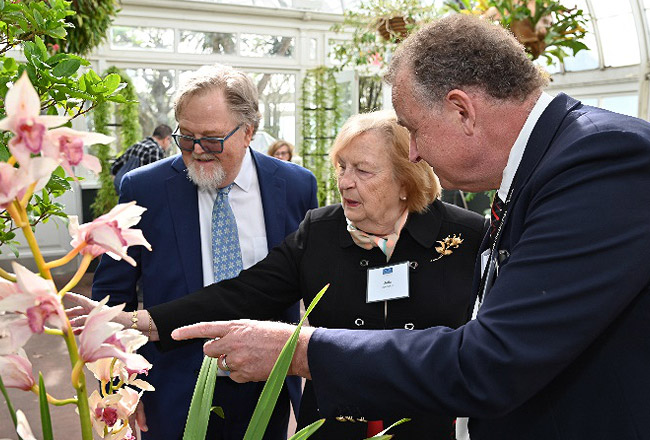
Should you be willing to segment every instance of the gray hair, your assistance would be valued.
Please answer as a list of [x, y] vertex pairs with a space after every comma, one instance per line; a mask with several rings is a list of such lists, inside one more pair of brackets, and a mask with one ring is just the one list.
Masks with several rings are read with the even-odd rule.
[[253, 135], [257, 130], [261, 117], [259, 110], [258, 91], [251, 78], [243, 72], [226, 65], [215, 64], [215, 65], [204, 66], [191, 73], [180, 86], [175, 96], [173, 105], [177, 122], [187, 100], [191, 97], [209, 90], [223, 90], [229, 109], [240, 124], [246, 124], [253, 127]]
[[544, 87], [548, 81], [541, 71], [527, 56], [522, 45], [505, 29], [484, 19], [462, 14], [453, 14], [428, 24], [405, 40], [394, 55], [385, 78], [386, 83], [393, 84], [398, 73], [404, 69], [412, 75], [414, 94], [419, 101], [432, 107], [440, 103], [450, 90], [474, 87], [497, 99], [504, 100], [524, 100], [534, 92]]

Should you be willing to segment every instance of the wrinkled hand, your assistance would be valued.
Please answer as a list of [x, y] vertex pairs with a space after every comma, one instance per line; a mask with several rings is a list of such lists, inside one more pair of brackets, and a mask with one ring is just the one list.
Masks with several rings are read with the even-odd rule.
[[82, 327], [85, 323], [87, 316], [99, 303], [83, 295], [70, 292], [68, 292], [64, 297], [65, 302], [74, 306], [65, 310], [71, 325], [74, 329]]
[[145, 432], [149, 430], [146, 424], [146, 418], [144, 409], [144, 405], [142, 401], [140, 401], [137, 406], [135, 411], [129, 418], [129, 424], [131, 428], [133, 433], [139, 438], [140, 438], [138, 430]]
[[[267, 379], [273, 366], [286, 342], [291, 336], [296, 327], [292, 325], [275, 322], [243, 320], [224, 322], [205, 322], [179, 328], [172, 332], [172, 337], [177, 340], [181, 340], [198, 338], [211, 340], [204, 344], [204, 351], [206, 355], [216, 358], [225, 355], [228, 368], [230, 369], [230, 378], [237, 382], [263, 381]], [[311, 379], [306, 357], [308, 343], [314, 328], [302, 328], [294, 357], [289, 370], [290, 375], [299, 375]], [[223, 369], [223, 358], [219, 359], [219, 367]]]

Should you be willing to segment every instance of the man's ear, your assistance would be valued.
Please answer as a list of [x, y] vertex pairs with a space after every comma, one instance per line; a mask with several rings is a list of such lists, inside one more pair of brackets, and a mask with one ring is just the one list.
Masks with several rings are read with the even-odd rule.
[[468, 94], [461, 90], [458, 89], [454, 89], [449, 91], [445, 98], [445, 106], [448, 111], [452, 112], [451, 118], [459, 123], [464, 133], [468, 136], [472, 136], [474, 132], [476, 120], [476, 108], [473, 99]]
[[246, 146], [250, 146], [250, 144], [252, 140], [253, 135], [253, 131], [254, 129], [252, 125], [248, 125], [248, 124], [244, 126], [245, 128], [245, 138]]

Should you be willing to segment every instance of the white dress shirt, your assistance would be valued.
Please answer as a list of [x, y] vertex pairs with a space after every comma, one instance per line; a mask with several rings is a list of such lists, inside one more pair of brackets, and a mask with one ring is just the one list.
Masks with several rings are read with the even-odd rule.
[[[504, 170], [500, 187], [498, 191], [498, 195], [502, 201], [508, 202], [507, 197], [513, 182], [516, 173], [523, 157], [527, 143], [534, 128], [542, 114], [554, 98], [543, 91], [526, 120], [509, 154], [507, 164]], [[456, 423], [456, 440], [470, 440], [468, 428], [468, 423], [469, 419], [465, 417], [458, 417]], [[480, 303], [478, 299], [474, 307], [472, 319], [475, 319]], [[482, 256], [482, 272], [488, 259]]]
[[[265, 257], [268, 253], [264, 214], [258, 177], [251, 153], [249, 148], [244, 157], [240, 171], [229, 194], [229, 201], [236, 220], [242, 257], [243, 268], [247, 269]], [[211, 224], [213, 206], [218, 191], [199, 189], [198, 194], [199, 220], [203, 277], [204, 286], [214, 283]]]

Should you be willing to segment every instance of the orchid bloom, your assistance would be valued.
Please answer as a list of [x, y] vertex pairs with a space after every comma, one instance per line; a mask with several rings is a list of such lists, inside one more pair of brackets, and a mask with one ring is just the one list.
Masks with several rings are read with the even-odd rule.
[[56, 160], [49, 158], [35, 158], [30, 160], [20, 168], [16, 168], [9, 164], [4, 162], [0, 162], [0, 209], [4, 209], [15, 200], [23, 197], [28, 188], [33, 183], [37, 183], [33, 191], [38, 191], [44, 187], [49, 180], [51, 174], [58, 165]]
[[144, 357], [133, 352], [138, 347], [142, 345], [140, 340], [135, 337], [134, 333], [140, 333], [135, 330], [122, 330], [122, 325], [110, 321], [123, 310], [124, 304], [113, 307], [104, 307], [109, 297], [105, 297], [89, 314], [79, 338], [79, 351], [80, 357], [85, 363], [94, 362], [103, 358], [117, 358], [123, 362], [127, 371], [143, 373], [148, 371], [152, 366]]
[[15, 388], [27, 391], [31, 390], [35, 384], [35, 380], [32, 373], [32, 364], [27, 358], [24, 350], [20, 349], [17, 354], [0, 355], [0, 375], [6, 388]]
[[[144, 391], [153, 391], [156, 389], [147, 382], [137, 377], [137, 373], [130, 373], [127, 369], [123, 362], [118, 359], [107, 358], [103, 358], [94, 362], [86, 364], [87, 368], [93, 373], [96, 379], [103, 383], [107, 383], [115, 378], [121, 381], [126, 385], [130, 385], [135, 386]], [[144, 371], [145, 375], [148, 371]]]
[[60, 299], [52, 281], [44, 279], [13, 261], [13, 268], [16, 275], [18, 291], [0, 301], [0, 311], [17, 312], [26, 315], [29, 326], [33, 333], [42, 333], [46, 323], [59, 329], [65, 329], [68, 324], [67, 318]]
[[44, 156], [53, 158], [61, 161], [62, 166], [70, 176], [75, 177], [71, 166], [83, 166], [96, 174], [101, 171], [101, 165], [98, 158], [84, 152], [83, 145], [106, 144], [112, 142], [114, 138], [99, 133], [89, 132], [80, 132], [67, 127], [61, 127], [49, 131], [46, 136], [50, 140], [44, 144], [42, 151]]
[[135, 411], [141, 395], [134, 390], [125, 387], [120, 389], [117, 393], [102, 398], [98, 392], [94, 391], [88, 399], [91, 412], [91, 420], [94, 428], [100, 437], [111, 440], [118, 440], [134, 438], [132, 432], [128, 424], [128, 417]]
[[17, 434], [24, 440], [37, 440], [33, 433], [25, 415], [22, 410], [16, 410], [16, 419], [17, 423], [16, 430]]
[[105, 253], [117, 260], [122, 259], [136, 267], [136, 261], [126, 253], [129, 246], [142, 245], [151, 251], [151, 246], [144, 237], [140, 229], [128, 229], [139, 222], [142, 214], [147, 209], [136, 205], [134, 201], [126, 204], [119, 204], [108, 213], [99, 217], [90, 223], [79, 225], [77, 216], [70, 216], [69, 231], [73, 239], [70, 244], [75, 248], [85, 241], [87, 245], [79, 253], [84, 254], [89, 254], [95, 257]]
[[11, 354], [23, 347], [30, 338], [32, 334], [27, 317], [23, 315], [5, 315], [1, 321], [0, 319], [0, 355]]
[[48, 141], [45, 135], [47, 128], [59, 126], [67, 122], [69, 118], [61, 116], [40, 115], [40, 98], [30, 81], [26, 71], [6, 94], [5, 101], [6, 118], [0, 120], [0, 130], [9, 130], [16, 135], [9, 142], [9, 148], [11, 153], [21, 165], [28, 162], [31, 155], [40, 153], [44, 144]]

